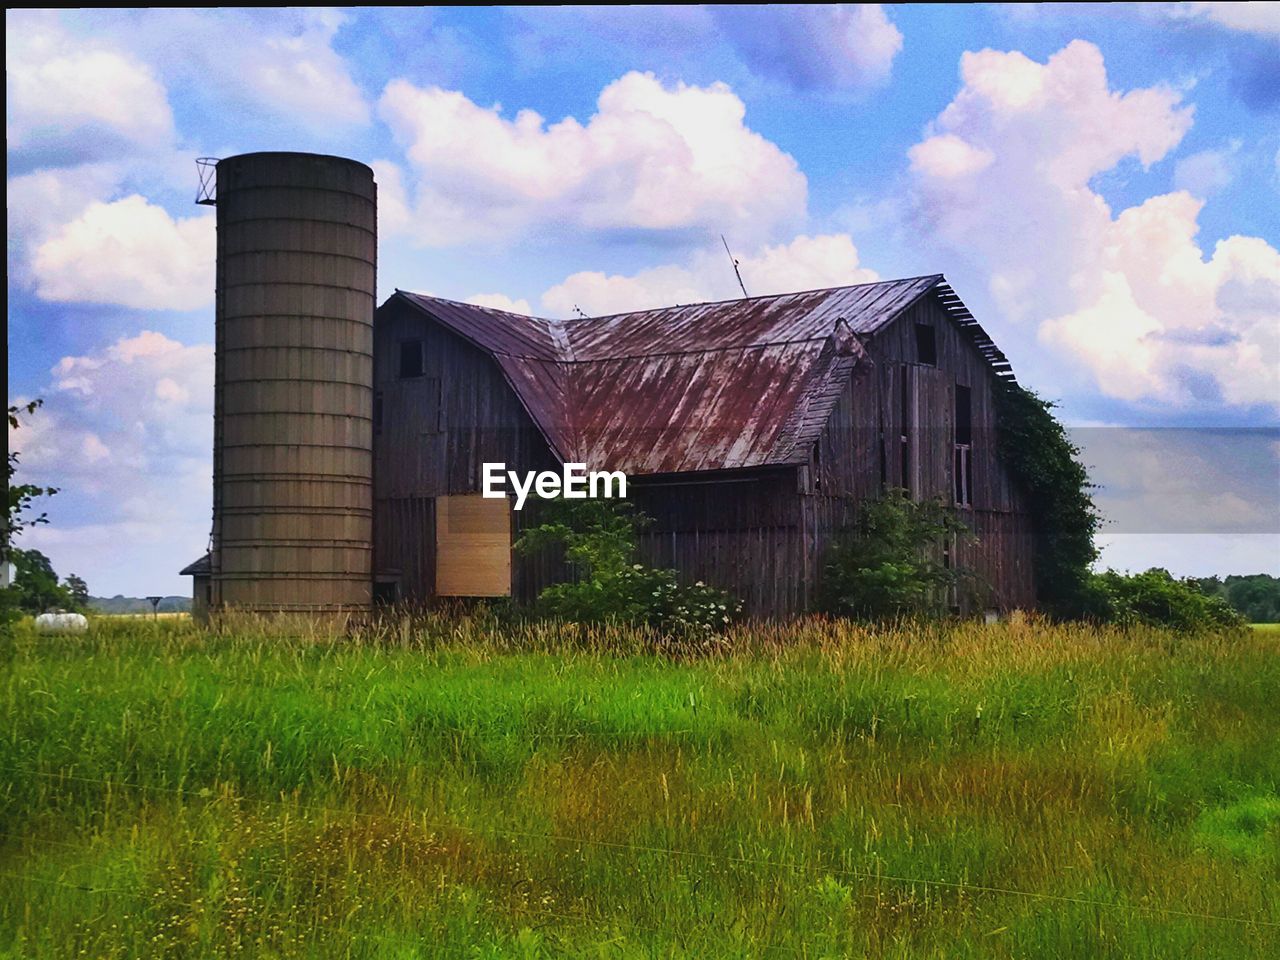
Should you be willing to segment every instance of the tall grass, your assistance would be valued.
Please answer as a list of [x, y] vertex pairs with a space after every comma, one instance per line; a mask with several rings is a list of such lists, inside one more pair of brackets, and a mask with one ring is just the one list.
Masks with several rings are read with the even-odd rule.
[[865, 629], [828, 621], [743, 626], [714, 649], [657, 651], [661, 638], [644, 632], [530, 624], [503, 626], [481, 616], [388, 620], [372, 628], [239, 621], [208, 632], [184, 621], [96, 621], [85, 638], [40, 638], [20, 630], [0, 655], [0, 950], [22, 957], [1090, 957], [1272, 957], [1280, 952], [1280, 657], [1272, 640], [1256, 634], [1190, 636], [1027, 624]]

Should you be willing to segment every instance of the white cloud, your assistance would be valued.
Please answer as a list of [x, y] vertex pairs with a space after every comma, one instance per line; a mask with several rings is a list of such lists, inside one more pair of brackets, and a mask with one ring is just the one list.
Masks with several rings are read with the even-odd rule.
[[585, 125], [571, 117], [549, 125], [532, 110], [521, 110], [507, 120], [499, 109], [479, 106], [460, 92], [417, 87], [402, 79], [388, 84], [378, 110], [404, 148], [419, 180], [413, 205], [419, 239], [437, 246], [475, 238], [508, 239], [531, 229], [610, 231], [732, 231], [764, 238], [805, 215], [807, 184], [794, 159], [745, 125], [745, 104], [725, 85], [667, 87], [651, 75], [632, 72], [608, 85], [600, 94], [597, 111]]
[[11, 153], [64, 163], [116, 158], [139, 148], [161, 148], [174, 138], [174, 122], [165, 89], [148, 65], [130, 54], [96, 40], [76, 41], [59, 28], [55, 20], [27, 16], [9, 22], [6, 39], [7, 121], [8, 148]]
[[910, 148], [908, 154], [913, 170], [929, 177], [944, 179], [968, 176], [982, 171], [994, 161], [994, 156], [990, 151], [975, 147], [954, 134], [947, 133], [934, 136]]
[[1173, 182], [1176, 189], [1187, 191], [1200, 198], [1206, 198], [1229, 184], [1234, 176], [1234, 157], [1241, 147], [1241, 141], [1235, 140], [1223, 148], [1204, 150], [1180, 159], [1175, 166]]
[[379, 236], [388, 236], [404, 232], [410, 228], [412, 217], [402, 171], [392, 160], [380, 160], [370, 163], [377, 187], [377, 211]]
[[[544, 293], [541, 304], [548, 313], [565, 318], [575, 315], [575, 307], [592, 316], [739, 297], [741, 293], [731, 265], [719, 244], [695, 253], [687, 265], [663, 265], [626, 276], [590, 271], [577, 272]], [[879, 279], [874, 271], [859, 266], [859, 253], [848, 235], [799, 236], [789, 244], [764, 247], [754, 255], [739, 258], [740, 270], [749, 295], [758, 296], [869, 282]]]
[[1239, 31], [1261, 34], [1267, 36], [1280, 37], [1280, 3], [1273, 0], [1252, 0], [1252, 2], [1201, 2], [1168, 4], [1166, 9], [1171, 17], [1178, 19], [1195, 18], [1208, 20], [1216, 25]]
[[269, 118], [282, 130], [303, 130], [340, 135], [370, 121], [370, 109], [345, 60], [333, 47], [335, 36], [350, 16], [335, 9], [225, 9], [120, 10], [82, 20], [155, 66], [169, 85], [180, 86], [199, 103], [213, 103], [220, 111], [237, 110], [240, 122]]
[[331, 47], [336, 33], [349, 17], [333, 9], [300, 10], [272, 11], [266, 17], [255, 11], [187, 11], [182, 22], [173, 23], [174, 11], [163, 11], [163, 17], [152, 17], [148, 24], [158, 43], [179, 35], [189, 59], [185, 69], [194, 73], [196, 82], [216, 84], [223, 95], [290, 122], [298, 121], [313, 126], [366, 124], [371, 112], [344, 59]]
[[176, 219], [141, 196], [133, 195], [111, 203], [94, 202], [35, 249], [32, 263], [39, 296], [46, 300], [109, 303], [142, 309], [188, 310], [204, 306], [212, 302], [214, 285], [215, 235], [213, 216], [206, 214]]
[[478, 294], [468, 298], [465, 302], [488, 308], [520, 314], [528, 316], [532, 312], [529, 302], [524, 299], [513, 299], [501, 293], [491, 293], [487, 294]]
[[208, 345], [187, 346], [153, 331], [144, 331], [90, 355], [64, 357], [52, 370], [52, 382], [42, 391], [46, 405], [9, 434], [10, 450], [19, 450], [24, 481], [60, 487], [60, 493], [43, 504], [54, 523], [23, 533], [23, 545], [47, 552], [59, 573], [80, 573], [95, 593], [138, 592], [142, 577], [165, 593], [187, 588], [176, 575], [175, 548], [194, 559], [205, 547], [210, 527], [213, 375], [213, 348]]
[[[509, 41], [516, 62], [526, 73], [561, 64], [568, 48], [576, 60], [589, 57], [600, 63], [661, 62], [672, 76], [700, 75], [708, 63], [723, 63], [728, 53], [755, 77], [767, 78], [800, 90], [859, 91], [878, 85], [888, 77], [893, 61], [902, 48], [902, 35], [880, 4], [798, 4], [786, 6], [746, 5], [722, 6], [674, 5], [634, 8], [623, 6], [529, 6], [508, 9], [506, 16], [515, 29]], [[583, 45], [582, 37], [592, 37], [592, 44]]]
[[1208, 258], [1195, 241], [1202, 202], [1184, 191], [1153, 197], [1115, 215], [1090, 181], [1128, 161], [1150, 167], [1171, 153], [1192, 123], [1192, 111], [1171, 88], [1153, 87], [1123, 93], [1110, 89], [1101, 53], [1091, 44], [1076, 40], [1041, 64], [1017, 52], [965, 53], [961, 65], [963, 88], [910, 153], [918, 225], [955, 260], [962, 260], [987, 277], [990, 293], [1006, 319], [1038, 328], [1040, 342], [1092, 380], [1106, 395], [1128, 401], [1179, 406], [1278, 404], [1280, 358], [1280, 254], [1261, 239], [1232, 236], [1218, 243]]
[[79, 215], [94, 201], [111, 192], [119, 181], [120, 171], [114, 164], [88, 164], [71, 168], [43, 169], [10, 178], [7, 183], [8, 232], [11, 243], [17, 238], [43, 240], [60, 227]]
[[843, 89], [871, 87], [887, 79], [894, 59], [902, 47], [903, 37], [879, 4], [835, 4], [827, 5], [757, 6], [712, 7], [718, 25], [750, 68], [757, 74], [782, 80], [799, 89]]
[[1081, 279], [1080, 288], [1091, 290], [1077, 310], [1047, 320], [1040, 328], [1041, 342], [1060, 348], [1091, 369], [1100, 388], [1110, 396], [1133, 401], [1150, 400], [1180, 404], [1280, 405], [1280, 253], [1260, 239], [1235, 236], [1220, 241], [1207, 261], [1194, 239], [1201, 202], [1184, 192], [1155, 197], [1122, 213], [1106, 230], [1100, 274]]
[[120, 165], [115, 163], [92, 163], [77, 166], [38, 170], [9, 178], [7, 183], [9, 288], [33, 286], [34, 281], [30, 262], [33, 250], [81, 213], [94, 201], [114, 192], [122, 176]]

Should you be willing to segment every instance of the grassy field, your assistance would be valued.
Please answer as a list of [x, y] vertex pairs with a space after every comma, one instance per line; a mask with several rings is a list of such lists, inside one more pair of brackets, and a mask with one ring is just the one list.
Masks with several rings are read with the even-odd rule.
[[18, 957], [518, 957], [1231, 958], [1280, 956], [1280, 657], [1273, 633], [1193, 637], [1022, 624], [872, 631], [823, 623], [741, 629], [723, 649], [675, 658], [650, 653], [644, 636], [434, 620], [339, 642], [309, 635], [271, 638], [250, 629], [208, 635], [186, 621], [100, 620], [86, 638], [38, 638], [22, 630], [0, 648], [0, 954]]

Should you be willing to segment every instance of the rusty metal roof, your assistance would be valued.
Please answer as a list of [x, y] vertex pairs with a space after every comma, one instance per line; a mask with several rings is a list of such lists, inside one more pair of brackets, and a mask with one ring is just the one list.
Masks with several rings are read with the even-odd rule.
[[491, 355], [561, 460], [638, 475], [702, 471], [804, 462], [863, 351], [859, 338], [874, 334], [922, 296], [936, 289], [973, 336], [982, 333], [941, 275], [571, 320], [542, 319], [400, 291], [396, 295]]

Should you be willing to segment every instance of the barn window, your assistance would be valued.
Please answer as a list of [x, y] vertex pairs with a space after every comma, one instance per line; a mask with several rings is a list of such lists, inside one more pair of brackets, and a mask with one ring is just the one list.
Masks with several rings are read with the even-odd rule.
[[408, 340], [400, 342], [399, 373], [399, 378], [403, 379], [414, 378], [422, 376], [424, 371], [423, 352], [423, 340]]
[[507, 498], [488, 498], [478, 495], [439, 496], [435, 501], [436, 539], [436, 594], [440, 596], [476, 597], [481, 596], [509, 596], [511, 592], [511, 513]]
[[919, 363], [933, 366], [937, 366], [937, 356], [936, 333], [934, 327], [929, 324], [916, 323], [915, 330], [917, 353], [917, 359]]
[[972, 506], [972, 410], [971, 391], [969, 387], [957, 385], [955, 392], [954, 431], [954, 462], [953, 466], [954, 486], [954, 498], [957, 506]]
[[376, 577], [373, 584], [372, 599], [374, 606], [394, 605], [399, 599], [399, 581], [397, 577], [386, 575]]

